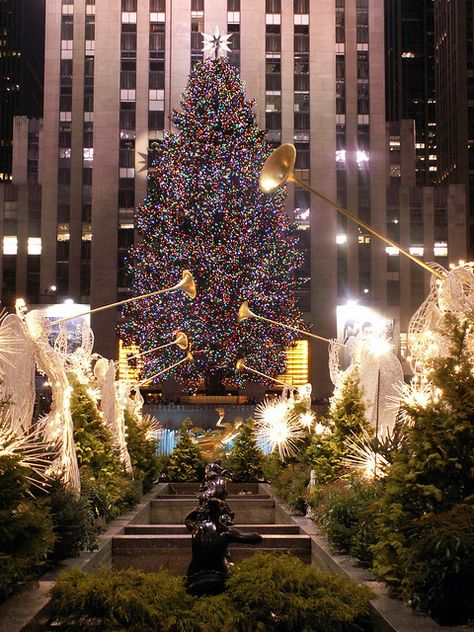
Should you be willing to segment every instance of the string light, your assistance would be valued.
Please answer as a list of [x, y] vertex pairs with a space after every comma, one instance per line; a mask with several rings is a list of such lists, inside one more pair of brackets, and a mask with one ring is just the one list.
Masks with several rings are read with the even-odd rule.
[[[128, 270], [133, 278], [132, 293], [142, 295], [162, 285], [175, 284], [179, 269], [188, 268], [193, 275], [200, 292], [193, 302], [184, 294], [163, 295], [127, 305], [124, 309], [120, 333], [127, 343], [133, 342], [143, 349], [158, 346], [170, 331], [181, 330], [186, 331], [195, 348], [207, 350], [197, 355], [194, 363], [183, 363], [174, 369], [174, 377], [192, 389], [211, 373], [220, 372], [223, 384], [241, 384], [247, 380], [262, 382], [262, 378], [234, 370], [237, 359], [244, 356], [250, 364], [271, 377], [284, 373], [285, 350], [297, 337], [294, 332], [256, 322], [238, 324], [234, 316], [243, 300], [251, 299], [256, 310], [276, 320], [284, 319], [287, 324], [301, 328], [303, 324], [295, 293], [297, 272], [303, 260], [297, 249], [297, 236], [284, 209], [284, 191], [267, 197], [257, 188], [261, 165], [272, 152], [256, 122], [253, 102], [247, 100], [237, 70], [221, 57], [196, 64], [181, 103], [182, 111], [173, 118], [179, 133], [167, 133], [159, 143], [153, 168], [149, 175], [147, 195], [136, 216], [136, 227], [144, 238], [129, 253]], [[155, 355], [146, 357], [143, 374], [150, 376], [175, 363], [181, 357], [178, 349], [170, 347]]]

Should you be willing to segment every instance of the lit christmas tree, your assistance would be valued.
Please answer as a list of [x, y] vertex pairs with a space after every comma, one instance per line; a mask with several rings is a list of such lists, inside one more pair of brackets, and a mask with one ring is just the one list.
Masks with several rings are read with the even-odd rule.
[[[249, 365], [270, 376], [283, 373], [286, 347], [297, 337], [293, 332], [252, 319], [238, 325], [237, 314], [241, 301], [248, 300], [251, 308], [262, 315], [301, 328], [302, 322], [295, 295], [296, 272], [301, 262], [294, 228], [284, 210], [284, 192], [267, 197], [258, 190], [259, 170], [271, 151], [256, 123], [252, 102], [247, 101], [237, 70], [221, 57], [195, 65], [182, 101], [182, 112], [174, 114], [174, 123], [180, 132], [166, 134], [158, 146], [154, 167], [149, 176], [147, 197], [137, 212], [136, 225], [143, 238], [131, 251], [129, 262], [133, 292], [138, 295], [178, 283], [183, 269], [190, 270], [196, 282], [198, 295], [193, 301], [180, 291], [128, 304], [124, 311], [121, 332], [125, 340], [137, 343], [143, 351], [170, 341], [177, 330], [187, 332], [196, 361], [181, 365], [161, 378], [166, 379], [172, 376], [192, 389], [203, 380], [239, 384], [255, 377], [235, 370], [236, 360], [245, 356]], [[144, 374], [151, 376], [180, 360], [184, 353], [173, 346], [145, 357]]]

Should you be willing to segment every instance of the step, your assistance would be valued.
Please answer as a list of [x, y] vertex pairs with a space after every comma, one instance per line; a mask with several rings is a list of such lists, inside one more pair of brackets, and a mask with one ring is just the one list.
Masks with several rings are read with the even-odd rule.
[[[246, 499], [253, 500], [270, 499], [270, 496], [267, 494], [229, 494], [226, 499], [228, 502], [232, 502], [237, 499]], [[160, 500], [187, 499], [192, 499], [196, 501], [199, 492], [194, 493], [189, 493], [176, 495], [172, 494], [157, 494], [155, 497], [156, 500]]]
[[[254, 499], [247, 496], [240, 496], [232, 499], [229, 503], [232, 509], [235, 513], [235, 523], [248, 524], [275, 524], [275, 503], [273, 499], [258, 498]], [[186, 516], [197, 506], [197, 502], [196, 498], [190, 497], [183, 498], [175, 496], [170, 496], [165, 498], [151, 501], [150, 506], [150, 524], [183, 524]]]
[[[131, 567], [147, 572], [155, 571], [165, 568], [175, 574], [185, 574], [191, 559], [191, 534], [168, 535], [127, 535], [115, 536], [112, 541], [112, 565], [115, 569]], [[290, 553], [298, 557], [306, 563], [311, 563], [311, 538], [306, 535], [263, 534], [263, 541], [257, 545], [251, 545], [247, 543], [234, 543], [229, 546], [232, 561], [237, 562], [252, 555], [257, 551], [266, 552]]]
[[[187, 534], [189, 533], [185, 525], [167, 524], [159, 525], [129, 525], [124, 528], [124, 535], [160, 535]], [[245, 532], [252, 531], [256, 531], [262, 535], [270, 534], [293, 535], [299, 535], [300, 531], [298, 525], [278, 524], [243, 525], [234, 525], [238, 529]]]
[[[227, 482], [227, 489], [229, 494], [239, 494], [243, 491], [249, 492], [252, 494], [258, 494], [259, 484], [257, 483], [249, 483]], [[173, 483], [168, 483], [164, 492], [167, 493], [170, 486], [172, 486], [176, 492], [177, 495], [198, 493], [200, 485], [200, 483], [180, 483], [177, 482]]]

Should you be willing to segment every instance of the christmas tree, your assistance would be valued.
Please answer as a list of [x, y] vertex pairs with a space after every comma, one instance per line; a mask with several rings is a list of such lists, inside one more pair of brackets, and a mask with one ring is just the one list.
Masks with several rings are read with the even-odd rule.
[[[195, 64], [182, 100], [182, 112], [174, 114], [174, 122], [179, 132], [166, 134], [158, 144], [154, 166], [149, 176], [147, 197], [137, 212], [136, 226], [143, 238], [131, 251], [129, 261], [133, 292], [138, 295], [177, 284], [184, 269], [189, 269], [195, 278], [198, 294], [194, 302], [182, 292], [174, 292], [128, 304], [124, 311], [121, 332], [126, 340], [135, 342], [144, 350], [169, 342], [177, 330], [186, 332], [192, 344], [195, 362], [181, 364], [172, 375], [192, 389], [205, 378], [215, 376], [217, 382], [240, 384], [255, 377], [235, 371], [235, 363], [241, 357], [245, 357], [249, 365], [270, 376], [275, 376], [284, 370], [285, 349], [296, 337], [294, 333], [253, 319], [237, 324], [238, 307], [246, 299], [254, 312], [301, 328], [302, 322], [295, 295], [295, 273], [300, 263], [296, 234], [284, 210], [284, 192], [267, 197], [258, 190], [258, 179], [261, 166], [271, 151], [256, 123], [252, 102], [247, 101], [237, 70], [221, 57]], [[182, 351], [173, 346], [145, 357], [145, 375], [153, 375], [183, 358]]]

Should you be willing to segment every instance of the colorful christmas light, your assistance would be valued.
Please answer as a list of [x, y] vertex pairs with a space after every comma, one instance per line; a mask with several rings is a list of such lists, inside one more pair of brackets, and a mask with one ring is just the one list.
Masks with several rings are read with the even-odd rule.
[[[136, 225], [144, 239], [131, 249], [128, 266], [133, 278], [132, 290], [134, 294], [146, 294], [158, 287], [176, 284], [182, 269], [189, 268], [195, 279], [199, 294], [193, 302], [183, 293], [163, 295], [128, 304], [123, 310], [121, 333], [127, 342], [135, 342], [142, 350], [158, 346], [172, 331], [185, 330], [193, 347], [199, 350], [193, 363], [183, 363], [174, 369], [174, 377], [192, 389], [210, 374], [218, 372], [224, 383], [241, 384], [245, 380], [262, 378], [236, 371], [235, 365], [238, 358], [245, 357], [250, 365], [271, 376], [281, 374], [284, 369], [285, 348], [297, 337], [294, 332], [255, 321], [238, 324], [234, 316], [243, 300], [251, 300], [255, 309], [269, 317], [297, 327], [304, 326], [295, 296], [297, 271], [301, 263], [295, 232], [284, 209], [284, 192], [270, 197], [258, 191], [259, 170], [271, 151], [256, 123], [252, 102], [247, 101], [238, 73], [224, 58], [217, 58], [196, 64], [182, 100], [182, 111], [175, 114], [174, 122], [180, 132], [166, 134], [159, 143], [154, 167], [149, 176], [147, 197], [137, 212]], [[145, 358], [144, 376], [152, 376], [182, 357], [177, 348], [169, 347]]]

